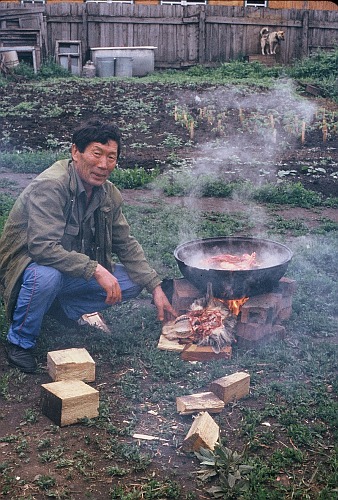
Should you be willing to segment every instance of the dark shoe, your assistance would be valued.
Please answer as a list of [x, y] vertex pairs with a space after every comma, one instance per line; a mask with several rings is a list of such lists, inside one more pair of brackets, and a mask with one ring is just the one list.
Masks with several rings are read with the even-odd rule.
[[25, 349], [19, 346], [15, 345], [11, 343], [7, 343], [6, 349], [7, 355], [8, 360], [10, 365], [17, 368], [26, 373], [34, 373], [37, 368], [37, 363], [35, 358], [32, 354], [32, 349]]

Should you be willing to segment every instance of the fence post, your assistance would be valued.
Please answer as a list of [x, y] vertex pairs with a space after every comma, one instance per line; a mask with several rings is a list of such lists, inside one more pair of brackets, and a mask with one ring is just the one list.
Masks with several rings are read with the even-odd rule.
[[304, 10], [302, 18], [302, 32], [301, 45], [301, 49], [302, 53], [301, 54], [301, 58], [307, 57], [309, 54], [309, 45], [308, 47], [309, 41], [309, 36], [308, 38], [309, 32], [309, 11], [305, 10]]
[[83, 9], [82, 12], [82, 33], [81, 37], [82, 45], [82, 65], [85, 63], [89, 56], [89, 54], [87, 54], [88, 50], [88, 14], [87, 9], [88, 5], [89, 4], [85, 3], [81, 5]]
[[199, 42], [198, 60], [199, 64], [201, 64], [205, 63], [206, 57], [205, 51], [206, 37], [206, 19], [205, 6], [201, 6], [200, 9], [201, 9], [199, 13], [199, 30], [198, 34]]

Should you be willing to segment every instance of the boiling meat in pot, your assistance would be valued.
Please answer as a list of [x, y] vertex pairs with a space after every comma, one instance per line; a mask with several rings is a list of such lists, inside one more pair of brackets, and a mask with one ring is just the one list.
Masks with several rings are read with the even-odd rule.
[[258, 267], [258, 264], [256, 260], [256, 253], [254, 252], [250, 254], [246, 253], [241, 255], [221, 254], [215, 255], [210, 257], [204, 258], [200, 261], [200, 267], [205, 268], [223, 270], [249, 270]]

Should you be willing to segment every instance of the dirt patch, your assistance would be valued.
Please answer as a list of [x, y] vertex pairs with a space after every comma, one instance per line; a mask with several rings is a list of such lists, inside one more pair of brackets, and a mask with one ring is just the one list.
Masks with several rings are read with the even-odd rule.
[[[70, 133], [81, 121], [96, 117], [114, 120], [120, 127], [123, 134], [123, 149], [119, 164], [120, 168], [170, 169], [178, 157], [186, 160], [197, 172], [221, 176], [227, 180], [247, 179], [261, 183], [286, 179], [292, 182], [301, 182], [306, 188], [321, 193], [325, 197], [338, 195], [338, 138], [336, 124], [337, 104], [328, 100], [306, 96], [301, 99], [295, 97], [290, 82], [272, 90], [256, 89], [216, 85], [199, 85], [181, 86], [162, 84], [137, 84], [122, 82], [105, 82], [92, 85], [83, 80], [73, 84], [64, 83], [62, 92], [53, 84], [19, 84], [1, 89], [4, 111], [0, 118], [2, 152], [17, 150], [37, 151], [70, 147]], [[8, 170], [4, 167], [1, 176], [6, 176]]]

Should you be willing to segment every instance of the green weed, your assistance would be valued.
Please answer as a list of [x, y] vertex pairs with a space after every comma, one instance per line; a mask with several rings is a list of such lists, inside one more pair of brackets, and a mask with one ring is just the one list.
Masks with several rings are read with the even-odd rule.
[[57, 446], [55, 447], [47, 450], [40, 454], [38, 454], [39, 461], [42, 463], [48, 463], [56, 461], [62, 458], [65, 450], [62, 446]]
[[322, 196], [303, 187], [302, 183], [289, 183], [285, 182], [277, 185], [266, 185], [256, 190], [253, 196], [254, 199], [259, 202], [283, 205], [289, 205], [307, 208], [312, 208], [323, 204]]
[[298, 219], [286, 219], [282, 217], [277, 215], [268, 225], [269, 229], [268, 230], [269, 233], [274, 233], [285, 234], [289, 232], [294, 236], [299, 236], [307, 234], [309, 231], [309, 229], [304, 222]]
[[161, 188], [167, 196], [184, 196], [209, 197], [226, 198], [231, 196], [238, 184], [230, 182], [204, 174], [196, 175], [196, 174], [191, 166], [184, 165], [184, 166], [166, 171], [162, 176], [158, 178], [154, 184], [157, 187]]
[[208, 489], [208, 493], [217, 498], [239, 498], [244, 492], [248, 491], [249, 485], [248, 475], [252, 469], [252, 466], [247, 464], [243, 454], [229, 449], [221, 444], [216, 444], [214, 451], [203, 449], [195, 453], [203, 466], [197, 473], [199, 480], [205, 482], [216, 475], [219, 476], [219, 484]]
[[155, 165], [153, 169], [146, 170], [143, 168], [136, 165], [134, 169], [123, 169], [115, 168], [110, 176], [110, 180], [119, 188], [134, 189], [144, 187], [153, 181], [158, 176], [159, 172], [158, 168]]
[[24, 413], [24, 421], [27, 423], [35, 424], [38, 420], [38, 413], [33, 409], [26, 409]]
[[69, 157], [69, 153], [64, 153], [57, 151], [48, 150], [48, 151], [23, 152], [17, 153], [0, 153], [0, 168], [6, 168], [13, 172], [36, 173], [36, 174], [40, 173], [58, 160]]
[[56, 484], [56, 480], [52, 476], [46, 475], [40, 475], [35, 481], [38, 486], [43, 490], [48, 490]]
[[141, 485], [135, 485], [130, 487], [126, 486], [114, 486], [111, 491], [111, 499], [122, 500], [136, 500], [144, 498], [150, 499], [176, 499], [178, 500], [182, 498], [182, 491], [180, 486], [176, 483], [170, 480], [164, 481], [159, 481], [155, 479], [150, 479]]

